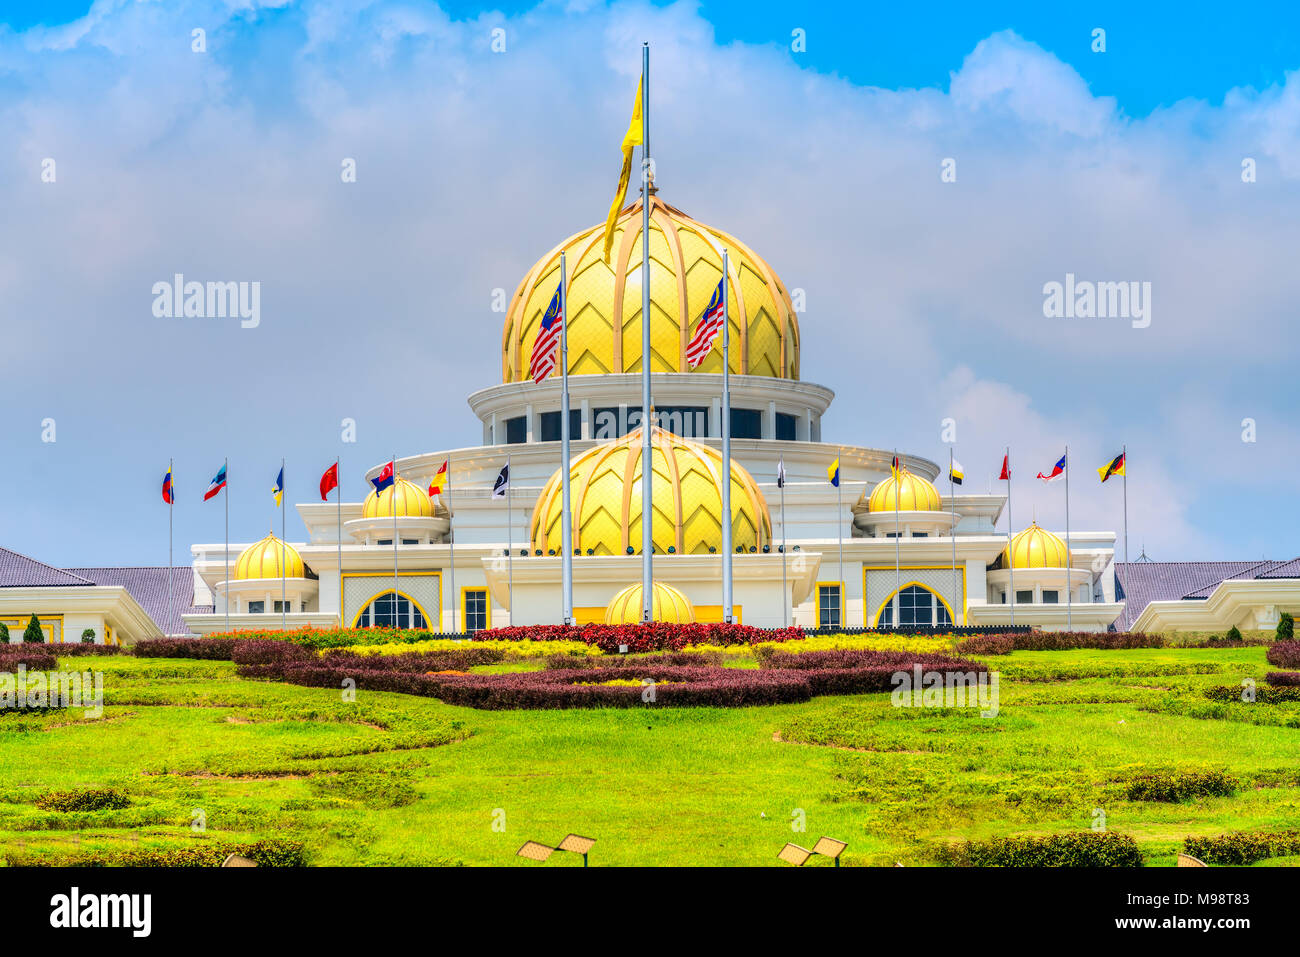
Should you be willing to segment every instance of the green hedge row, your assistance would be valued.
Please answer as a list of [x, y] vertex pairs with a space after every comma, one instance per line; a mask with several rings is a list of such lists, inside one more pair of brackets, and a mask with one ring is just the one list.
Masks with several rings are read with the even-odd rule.
[[1236, 831], [1213, 837], [1187, 837], [1184, 842], [1184, 851], [1208, 864], [1231, 866], [1241, 866], [1250, 865], [1267, 858], [1288, 856], [1300, 854], [1300, 829], [1277, 832], [1257, 831]]
[[1239, 790], [1240, 782], [1222, 770], [1165, 770], [1161, 769], [1135, 776], [1127, 781], [1126, 799], [1131, 801], [1180, 802], [1203, 796], [1228, 796]]
[[110, 867], [219, 867], [231, 853], [244, 856], [265, 867], [302, 867], [307, 863], [303, 843], [281, 839], [267, 839], [261, 841], [240, 844], [202, 843], [187, 847], [152, 849], [127, 849], [66, 855], [6, 854], [4, 859], [7, 866]]
[[970, 867], [1137, 867], [1143, 865], [1143, 856], [1136, 842], [1131, 836], [1111, 831], [1085, 831], [1058, 834], [1042, 837], [1009, 837], [980, 842], [964, 842], [940, 846], [935, 856], [938, 864], [945, 866]]

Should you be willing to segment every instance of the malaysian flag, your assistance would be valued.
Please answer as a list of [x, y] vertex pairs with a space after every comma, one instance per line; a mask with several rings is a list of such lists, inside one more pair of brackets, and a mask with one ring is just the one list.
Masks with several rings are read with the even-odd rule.
[[695, 369], [707, 358], [714, 340], [722, 329], [724, 311], [723, 298], [723, 280], [720, 280], [686, 349], [686, 356], [690, 369]]
[[535, 382], [540, 382], [554, 370], [563, 329], [564, 319], [561, 308], [561, 291], [558, 286], [543, 319], [531, 356], [529, 374]]

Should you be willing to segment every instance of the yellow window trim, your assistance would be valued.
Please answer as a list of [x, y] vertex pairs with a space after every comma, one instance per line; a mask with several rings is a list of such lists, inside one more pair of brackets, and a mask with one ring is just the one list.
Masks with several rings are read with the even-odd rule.
[[[961, 577], [961, 599], [964, 611], [961, 621], [953, 614], [951, 605], [940, 595], [940, 599], [947, 606], [954, 625], [966, 626], [966, 610], [968, 606], [966, 566], [963, 562], [958, 567]], [[898, 567], [899, 571], [937, 570], [951, 572], [952, 564], [944, 565], [903, 565]], [[867, 595], [867, 586], [866, 575], [867, 571], [893, 571], [896, 567], [892, 565], [875, 565], [871, 566], [863, 566], [863, 577], [862, 581], [863, 595]], [[879, 616], [885, 606], [893, 596], [893, 592], [877, 610], [875, 622], [879, 620]], [[911, 584], [920, 584], [928, 590], [938, 592], [932, 587], [920, 582], [915, 582]], [[910, 585], [903, 585], [904, 589]]]
[[815, 607], [815, 627], [822, 627], [820, 620], [820, 612], [821, 608], [820, 599], [822, 587], [837, 587], [839, 591], [839, 627], [847, 626], [845, 615], [845, 595], [846, 589], [843, 581], [817, 581], [815, 585], [816, 602]]
[[491, 629], [491, 598], [489, 589], [485, 586], [461, 586], [460, 609], [461, 614], [460, 621], [461, 630], [468, 633], [467, 616], [467, 593], [472, 592], [482, 592], [485, 597], [486, 614], [485, 619], [485, 629]]
[[[914, 586], [918, 586], [938, 598], [947, 610], [951, 621], [956, 625], [957, 619], [949, 602], [937, 591], [931, 586], [921, 581], [913, 580], [903, 584], [886, 598], [877, 609], [872, 625], [877, 626], [884, 609], [901, 591]], [[892, 627], [903, 627], [895, 623]]]

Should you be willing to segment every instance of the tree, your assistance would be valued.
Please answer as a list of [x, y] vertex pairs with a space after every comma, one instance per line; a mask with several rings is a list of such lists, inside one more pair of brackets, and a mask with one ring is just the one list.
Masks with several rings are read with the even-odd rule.
[[1290, 613], [1282, 612], [1276, 630], [1276, 640], [1281, 641], [1289, 641], [1294, 640], [1294, 621], [1293, 617]]
[[24, 643], [45, 643], [45, 638], [38, 619], [34, 612], [30, 618], [25, 629], [23, 637]]
[[81, 642], [84, 644], [95, 644], [96, 634], [95, 629], [89, 627], [84, 629], [81, 635]]
[[1243, 639], [1240, 630], [1234, 625], [1229, 630], [1225, 636], [1226, 639], [1230, 641], [1239, 642]]
[[8, 644], [10, 641], [10, 632], [7, 624], [3, 622], [0, 622], [0, 644]]

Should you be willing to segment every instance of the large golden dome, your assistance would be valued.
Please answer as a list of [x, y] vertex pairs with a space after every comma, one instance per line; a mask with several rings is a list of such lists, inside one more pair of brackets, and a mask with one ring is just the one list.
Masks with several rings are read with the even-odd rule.
[[[721, 549], [722, 529], [721, 485], [722, 459], [719, 452], [656, 427], [652, 431], [654, 546], [657, 553], [702, 554]], [[570, 472], [571, 509], [574, 525], [571, 544], [581, 554], [624, 554], [641, 552], [641, 484], [642, 432], [640, 427], [620, 439], [598, 445], [572, 460]], [[771, 543], [771, 523], [766, 501], [750, 474], [733, 459], [730, 474], [733, 547], [742, 547], [745, 552]], [[558, 469], [544, 486], [531, 519], [531, 547], [546, 554], [561, 554], [562, 474]]]
[[363, 518], [393, 517], [395, 507], [397, 516], [426, 517], [434, 517], [434, 506], [424, 489], [399, 476], [391, 486], [378, 493], [373, 490], [368, 494], [363, 504]]
[[[680, 590], [655, 580], [652, 584], [652, 607], [651, 620], [658, 622], [687, 623], [695, 621], [693, 605]], [[638, 623], [642, 621], [643, 605], [641, 583], [635, 583], [626, 587], [616, 594], [606, 608], [604, 622], [609, 625]]]
[[873, 488], [867, 503], [869, 512], [879, 512], [894, 511], [896, 506], [895, 497], [897, 493], [897, 510], [902, 511], [939, 511], [942, 506], [940, 494], [932, 483], [904, 468], [897, 479], [892, 474]]
[[[651, 291], [653, 372], [689, 372], [685, 351], [691, 335], [721, 277], [722, 248], [729, 250], [730, 273], [731, 372], [794, 379], [799, 378], [799, 333], [797, 317], [785, 287], [767, 262], [736, 238], [699, 222], [652, 196], [650, 214], [652, 287]], [[525, 276], [509, 305], [503, 333], [503, 382], [526, 381], [539, 325], [558, 285], [560, 252], [567, 253], [570, 374], [641, 372], [642, 331], [641, 248], [642, 205], [640, 200], [621, 211], [617, 220], [609, 265], [603, 259], [604, 222], [577, 233], [546, 254]], [[721, 373], [721, 341], [695, 372]]]
[[1002, 554], [1002, 566], [1019, 569], [1046, 568], [1066, 568], [1069, 564], [1069, 553], [1065, 542], [1054, 534], [1042, 528], [1036, 522], [1012, 537], [1009, 548], [1004, 548]]
[[249, 546], [241, 553], [236, 562], [233, 576], [235, 580], [276, 579], [281, 578], [281, 562], [283, 558], [285, 568], [284, 578], [305, 578], [304, 564], [297, 550], [270, 533], [265, 538]]

